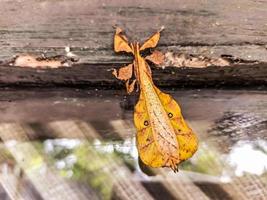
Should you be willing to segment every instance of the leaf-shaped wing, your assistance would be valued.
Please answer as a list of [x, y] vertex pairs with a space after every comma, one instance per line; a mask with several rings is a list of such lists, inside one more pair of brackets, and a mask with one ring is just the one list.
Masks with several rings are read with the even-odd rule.
[[[166, 166], [166, 160], [163, 159], [167, 156], [162, 154], [159, 150], [155, 140], [154, 139], [151, 125], [149, 123], [150, 119], [148, 113], [143, 93], [141, 92], [139, 100], [135, 107], [134, 118], [134, 122], [137, 129], [137, 146], [140, 158], [147, 165], [153, 167], [162, 167]], [[183, 119], [179, 105], [175, 101], [171, 96], [162, 92], [157, 88], [155, 86], [155, 90], [169, 118], [174, 129], [176, 134], [176, 138], [179, 144], [179, 149], [177, 153], [179, 158], [179, 162], [183, 161], [189, 158], [194, 154], [197, 149], [198, 143], [196, 135], [192, 131]], [[175, 171], [179, 168], [168, 165]]]
[[179, 145], [179, 157], [181, 161], [187, 160], [189, 158], [195, 153], [198, 147], [198, 141], [196, 136], [193, 132], [192, 129], [188, 126], [183, 117], [181, 111], [180, 107], [178, 104], [171, 96], [160, 91], [158, 88], [154, 87], [156, 92], [157, 93], [166, 112], [171, 121], [172, 126], [174, 127], [177, 138]]
[[155, 50], [151, 55], [145, 57], [146, 60], [148, 60], [156, 65], [159, 65], [163, 63], [165, 59], [165, 58], [164, 54], [159, 51]]
[[112, 73], [117, 79], [122, 80], [127, 80], [131, 78], [133, 73], [133, 64], [129, 64], [129, 65], [121, 67], [119, 70], [114, 69]]
[[116, 30], [116, 32], [114, 38], [114, 48], [115, 52], [120, 52], [124, 51], [128, 53], [132, 53], [132, 48], [129, 46], [128, 41], [125, 35], [123, 34], [121, 29], [117, 27]]
[[152, 129], [149, 123], [149, 118], [145, 100], [144, 97], [143, 92], [141, 91], [139, 100], [135, 107], [134, 118], [135, 128], [136, 126], [137, 132], [137, 146], [140, 158], [147, 165], [153, 167], [162, 167], [164, 164], [164, 158], [162, 154], [159, 151], [155, 141], [154, 140], [153, 136]]
[[148, 48], [152, 48], [156, 47], [157, 44], [160, 38], [160, 31], [159, 31], [153, 35], [148, 39], [146, 40], [142, 46], [141, 45], [140, 51], [144, 50]]

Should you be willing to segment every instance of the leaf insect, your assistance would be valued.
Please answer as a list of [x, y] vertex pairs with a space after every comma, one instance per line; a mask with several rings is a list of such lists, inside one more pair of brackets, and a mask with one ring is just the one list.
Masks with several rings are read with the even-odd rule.
[[[175, 172], [177, 172], [179, 163], [191, 157], [196, 152], [198, 145], [198, 141], [196, 136], [185, 121], [182, 115], [181, 110], [177, 102], [168, 94], [164, 93], [157, 88], [153, 82], [151, 70], [147, 60], [155, 64], [161, 64], [164, 60], [164, 55], [158, 51], [154, 51], [151, 55], [144, 58], [140, 53], [145, 50], [156, 47], [160, 38], [161, 30], [155, 33], [142, 44], [135, 42], [129, 42], [122, 29], [116, 28], [114, 39], [114, 48], [115, 52], [126, 52], [133, 55], [134, 58], [133, 63], [122, 67], [118, 70], [114, 70], [113, 74], [117, 78], [126, 82], [126, 88], [128, 93], [131, 93], [134, 89], [137, 82], [140, 92], [139, 100], [135, 107], [134, 114], [134, 123], [137, 130], [137, 146], [140, 157], [143, 163], [151, 167], [169, 167]], [[129, 82], [134, 78], [133, 82]]]

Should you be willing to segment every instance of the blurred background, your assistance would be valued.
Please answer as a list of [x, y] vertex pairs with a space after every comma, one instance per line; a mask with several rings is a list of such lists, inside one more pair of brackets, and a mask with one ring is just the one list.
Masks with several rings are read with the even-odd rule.
[[[267, 199], [267, 29], [266, 16], [267, 2], [251, 0], [217, 1], [172, 0], [162, 1], [133, 1], [33, 0], [1, 0], [0, 8], [0, 200], [5, 200], [96, 199], [139, 199], [180, 200], [203, 199], [212, 200]], [[192, 158], [181, 164], [179, 172], [175, 173], [168, 168], [152, 169], [139, 162], [135, 141], [136, 130], [133, 124], [133, 111], [138, 98], [138, 91], [128, 96], [123, 83], [111, 75], [112, 69], [128, 64], [132, 61], [132, 56], [114, 53], [113, 46], [114, 26], [118, 26], [125, 30], [131, 41], [143, 41], [160, 28], [165, 27], [157, 49], [164, 53], [166, 59], [161, 67], [151, 65], [154, 82], [161, 90], [172, 95], [180, 104], [184, 116], [198, 137], [200, 142], [198, 151]]]

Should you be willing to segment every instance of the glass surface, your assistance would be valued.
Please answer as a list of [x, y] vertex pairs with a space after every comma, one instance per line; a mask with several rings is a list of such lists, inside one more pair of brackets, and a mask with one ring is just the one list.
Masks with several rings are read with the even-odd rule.
[[0, 97], [0, 135], [1, 139], [0, 148], [0, 186], [0, 199], [170, 199], [266, 199], [267, 191], [267, 91], [227, 90], [185, 90], [167, 91], [179, 102], [184, 116], [198, 137], [200, 142], [198, 151], [192, 158], [180, 165], [180, 170], [177, 174], [166, 168], [153, 169], [147, 167], [140, 162], [135, 144], [135, 136], [136, 132], [133, 123], [133, 110], [139, 95], [126, 96], [124, 91], [63, 89], [53, 90], [49, 89], [37, 90], [2, 90]]

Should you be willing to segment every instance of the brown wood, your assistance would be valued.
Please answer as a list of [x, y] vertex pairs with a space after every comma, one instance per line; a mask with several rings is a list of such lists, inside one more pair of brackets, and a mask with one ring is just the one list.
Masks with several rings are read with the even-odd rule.
[[[203, 1], [187, 0], [177, 1], [172, 0], [162, 1], [158, 0], [141, 2], [128, 0], [122, 2], [118, 0], [108, 1], [86, 1], [78, 0], [52, 1], [46, 0], [40, 1], [30, 0], [28, 1], [1, 1], [0, 6], [0, 64], [0, 86], [12, 85], [23, 86], [94, 86], [117, 87], [120, 83], [111, 76], [109, 69], [128, 63], [129, 57], [115, 54], [112, 47], [113, 43], [114, 25], [118, 25], [127, 31], [128, 36], [134, 40], [143, 41], [162, 26], [165, 26], [158, 49], [166, 53], [171, 51], [179, 53], [196, 54], [215, 58], [219, 58], [223, 54], [231, 55], [248, 61], [257, 60], [261, 64], [242, 65], [227, 67], [212, 67], [201, 69], [179, 69], [155, 70], [154, 75], [157, 84], [161, 86], [190, 86], [239, 85], [243, 86], [252, 85], [266, 85], [266, 71], [267, 53], [266, 49], [267, 37], [267, 26], [266, 22], [267, 12], [267, 3], [263, 1], [239, 0], [230, 2], [226, 1]], [[3, 63], [10, 60], [15, 55], [24, 53], [43, 54], [50, 56], [65, 55], [64, 48], [70, 46], [72, 52], [79, 56], [80, 64], [71, 68], [67, 68], [52, 70], [39, 70], [11, 67]]]
[[[98, 89], [102, 87], [108, 89], [124, 88], [125, 87], [122, 81], [117, 80], [111, 73], [112, 68], [119, 66], [120, 64], [109, 63], [111, 64], [77, 64], [70, 68], [46, 69], [39, 69], [23, 68], [8, 66], [0, 66], [0, 86], [40, 86], [44, 87], [57, 86], [80, 87], [94, 87]], [[263, 87], [267, 85], [267, 80], [266, 76], [267, 72], [267, 63], [259, 63], [257, 64], [246, 64], [227, 66], [223, 67], [217, 66], [211, 66], [204, 69], [194, 68], [184, 68], [168, 67], [164, 69], [153, 69], [153, 75], [156, 85], [163, 87], [226, 87], [230, 87], [234, 86], [243, 87], [254, 86], [259, 87]]]

